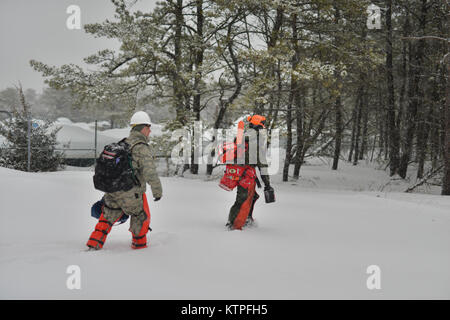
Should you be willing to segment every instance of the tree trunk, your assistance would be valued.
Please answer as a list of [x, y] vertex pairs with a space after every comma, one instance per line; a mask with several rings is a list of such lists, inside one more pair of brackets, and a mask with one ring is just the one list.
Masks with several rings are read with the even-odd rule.
[[[296, 89], [296, 85], [297, 85], [294, 72], [291, 76], [290, 92], [289, 93], [288, 104], [286, 116], [287, 134], [286, 151], [284, 164], [283, 171], [283, 181], [287, 182], [289, 178], [289, 171], [290, 165], [292, 161], [292, 144], [293, 140], [292, 133], [292, 113], [294, 92]], [[297, 17], [294, 13], [291, 18], [291, 25], [293, 34], [292, 41], [293, 47], [296, 48], [297, 46], [297, 38], [296, 40], [297, 32]], [[292, 58], [292, 69], [294, 70], [298, 63], [297, 51]]]
[[417, 78], [414, 72], [417, 71], [413, 65], [416, 61], [413, 61], [414, 49], [411, 44], [409, 46], [409, 69], [408, 104], [405, 117], [406, 130], [404, 134], [403, 143], [402, 154], [400, 159], [399, 174], [403, 179], [406, 178], [407, 170], [411, 157], [413, 147], [413, 143], [414, 137], [416, 133], [417, 115], [417, 100], [414, 98], [417, 93], [417, 87], [418, 85]]
[[387, 91], [387, 116], [388, 126], [389, 148], [390, 172], [390, 177], [398, 173], [399, 163], [399, 133], [396, 124], [395, 96], [394, 87], [393, 64], [392, 35], [392, 0], [387, 0], [386, 3], [387, 6], [386, 17], [387, 39], [386, 44], [386, 69]]
[[182, 30], [184, 22], [183, 13], [183, 0], [178, 0], [174, 8], [175, 12], [175, 26], [174, 49], [174, 57], [175, 69], [172, 75], [174, 98], [173, 104], [176, 111], [177, 116], [177, 120], [182, 124], [186, 124], [187, 120], [186, 116], [186, 112], [184, 104], [183, 88], [182, 81], [180, 76], [182, 72], [182, 52], [181, 50]]
[[286, 152], [283, 170], [283, 181], [287, 183], [289, 176], [289, 170], [292, 159], [292, 109], [293, 105], [292, 101], [293, 97], [292, 92], [292, 85], [294, 82], [291, 75], [291, 91], [289, 95], [289, 101], [286, 116], [287, 133]]
[[362, 107], [362, 96], [363, 88], [361, 85], [358, 90], [357, 106], [356, 107], [357, 111], [356, 112], [356, 123], [355, 144], [355, 151], [354, 156], [353, 165], [357, 165], [358, 163], [359, 154], [360, 150], [360, 146], [359, 141], [360, 143], [361, 127]]
[[377, 158], [382, 158], [382, 156], [385, 150], [385, 125], [387, 122], [385, 118], [385, 109], [381, 95], [381, 90], [377, 90], [379, 91], [378, 95], [377, 112], [377, 116], [379, 135], [379, 152]]
[[[336, 98], [335, 103], [335, 144], [333, 162], [332, 166], [332, 170], [337, 170], [340, 156], [342, 139], [342, 135], [343, 127], [341, 97], [341, 93], [339, 92]], [[335, 19], [334, 19], [336, 26], [339, 22], [340, 18], [340, 11], [337, 5], [337, 1], [334, 1], [333, 4], [335, 11]], [[339, 36], [337, 33], [334, 39], [335, 46], [339, 48], [340, 41]], [[340, 84], [340, 72], [335, 71], [336, 82]], [[336, 52], [336, 60], [339, 60], [338, 54]]]
[[359, 101], [357, 100], [353, 109], [352, 116], [352, 133], [351, 137], [350, 148], [348, 156], [348, 162], [351, 162], [353, 157], [354, 148], [355, 142], [356, 133], [356, 129], [357, 123], [356, 125], [357, 115], [357, 109]]
[[359, 160], [364, 160], [364, 157], [368, 151], [368, 126], [369, 116], [370, 110], [368, 104], [368, 99], [367, 92], [364, 91], [362, 99], [363, 103], [362, 109], [363, 115], [362, 119], [363, 123], [362, 134], [362, 142], [361, 149], [359, 155]]
[[[409, 96], [408, 110], [406, 120], [407, 126], [404, 151], [402, 155], [399, 174], [402, 178], [406, 177], [408, 165], [411, 157], [413, 146], [413, 138], [416, 133], [417, 135], [417, 140], [419, 149], [416, 149], [418, 155], [421, 151], [420, 148], [424, 149], [424, 122], [425, 112], [422, 111], [423, 97], [424, 95], [422, 87], [420, 84], [422, 75], [422, 67], [424, 59], [425, 45], [425, 40], [418, 40], [417, 48], [414, 49], [412, 54], [410, 49], [410, 56], [415, 58], [410, 60], [410, 84], [408, 96]], [[420, 31], [422, 35], [425, 33], [427, 8], [427, 0], [422, 0], [421, 14], [420, 19]], [[421, 176], [423, 173], [423, 166], [422, 169], [420, 167], [418, 172]], [[420, 127], [416, 128], [418, 120]]]
[[422, 118], [421, 122], [419, 123], [417, 147], [417, 157], [418, 167], [417, 178], [422, 180], [424, 173], [424, 168], [428, 146], [428, 141], [430, 129], [431, 116], [432, 114], [430, 109], [428, 113], [423, 114], [421, 118]]
[[450, 73], [450, 56], [447, 52], [446, 58], [447, 74], [446, 95], [446, 99], [444, 109], [445, 128], [444, 135], [444, 173], [442, 189], [441, 195], [450, 195], [450, 79], [449, 81]]
[[[204, 56], [203, 29], [204, 22], [203, 9], [203, 0], [196, 0], [197, 29], [197, 33], [196, 35], [197, 39], [195, 49], [195, 73], [194, 86], [193, 109], [194, 115], [196, 121], [200, 121], [201, 101], [201, 96], [200, 87], [202, 79], [202, 68]], [[199, 165], [198, 164], [198, 158], [196, 162], [194, 150], [192, 153], [192, 159], [191, 163], [190, 170], [192, 174], [198, 174]], [[201, 141], [193, 141], [193, 148], [196, 148], [196, 144], [201, 143]], [[194, 139], [194, 136], [191, 138]]]
[[[296, 111], [296, 149], [294, 163], [294, 170], [293, 175], [294, 179], [298, 179], [300, 170], [303, 160], [302, 153], [303, 155], [304, 138], [303, 117], [303, 113], [301, 100], [300, 93], [300, 87], [299, 82], [295, 74], [292, 78], [291, 87], [291, 91], [292, 95], [293, 105]], [[297, 21], [297, 15], [293, 13], [291, 22], [292, 26], [293, 38], [292, 42], [294, 51], [295, 53], [293, 58], [292, 67], [294, 70], [297, 67], [300, 57], [298, 38]]]
[[336, 99], [335, 104], [335, 131], [336, 129], [335, 136], [335, 146], [332, 170], [337, 170], [338, 168], [338, 164], [340, 155], [342, 138], [343, 125], [342, 122], [342, 111], [341, 98], [339, 95]]
[[[432, 103], [431, 112], [432, 110], [432, 118], [430, 134], [430, 141], [431, 157], [432, 169], [434, 170], [440, 165], [439, 160], [441, 159], [442, 151], [440, 140], [440, 125], [442, 120], [441, 118], [440, 111], [443, 111], [444, 105], [441, 101], [441, 95], [438, 89], [439, 85], [439, 81], [437, 77], [433, 84]], [[445, 65], [444, 63], [444, 68], [441, 68], [440, 62], [436, 69], [436, 73], [441, 73], [446, 71]]]
[[299, 91], [298, 87], [294, 92], [294, 102], [296, 110], [296, 124], [297, 130], [296, 145], [296, 149], [294, 163], [294, 169], [293, 176], [295, 180], [299, 178], [300, 169], [303, 162], [304, 142], [303, 109], [302, 102], [301, 104]]
[[[397, 119], [397, 127], [399, 130], [401, 137], [402, 123], [405, 122], [403, 118], [405, 114], [405, 99], [408, 77], [407, 69], [408, 67], [408, 42], [403, 40], [402, 47], [402, 65], [400, 69], [400, 76], [402, 80], [400, 89], [399, 98], [398, 104], [399, 108]], [[409, 14], [409, 10], [406, 10], [406, 15], [405, 22], [403, 28], [403, 37], [407, 37], [410, 31]]]
[[[369, 112], [368, 103], [368, 94], [365, 83], [366, 83], [368, 77], [362, 70], [360, 74], [361, 82], [361, 93], [360, 101], [361, 105], [360, 109], [360, 119], [362, 122], [362, 126], [361, 147], [359, 151], [355, 155], [356, 164], [358, 160], [363, 160], [365, 155], [367, 151], [367, 144], [368, 122], [368, 116]], [[367, 33], [367, 29], [362, 27], [362, 31], [361, 38], [366, 41]]]
[[[214, 129], [218, 130], [225, 116], [225, 114], [228, 108], [235, 100], [239, 95], [242, 88], [242, 84], [240, 78], [240, 73], [239, 62], [234, 52], [233, 46], [234, 46], [233, 40], [231, 40], [232, 27], [235, 21], [235, 19], [229, 23], [227, 30], [227, 39], [230, 39], [227, 44], [227, 48], [231, 58], [232, 62], [228, 66], [233, 75], [235, 82], [235, 86], [234, 91], [228, 99], [224, 100], [225, 88], [221, 88], [221, 95], [219, 99], [220, 108], [219, 109], [218, 115], [214, 124]], [[213, 164], [207, 164], [207, 175], [211, 175], [213, 171]], [[214, 152], [210, 155], [214, 157]], [[217, 138], [214, 136], [213, 141]]]

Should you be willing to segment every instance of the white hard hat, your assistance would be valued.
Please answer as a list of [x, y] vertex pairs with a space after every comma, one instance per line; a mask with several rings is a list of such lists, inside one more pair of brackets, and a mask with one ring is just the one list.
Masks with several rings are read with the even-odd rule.
[[138, 111], [131, 117], [130, 124], [132, 126], [138, 125], [142, 124], [151, 125], [151, 120], [149, 116], [146, 112], [142, 111]]

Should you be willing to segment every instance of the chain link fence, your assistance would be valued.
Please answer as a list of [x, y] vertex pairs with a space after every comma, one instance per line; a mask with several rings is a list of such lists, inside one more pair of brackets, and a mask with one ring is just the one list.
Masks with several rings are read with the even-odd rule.
[[[58, 141], [56, 148], [52, 148], [53, 151], [62, 153], [63, 155], [65, 165], [86, 167], [94, 164], [99, 152], [99, 147], [102, 149], [105, 144], [110, 143], [110, 141], [102, 141], [102, 145], [98, 146], [98, 129], [97, 120], [95, 120], [95, 127], [91, 139], [85, 137], [81, 144], [87, 145], [91, 144], [92, 147], [70, 147], [68, 143], [62, 141]], [[31, 129], [39, 124], [36, 124], [30, 118], [28, 122], [27, 139], [27, 146], [9, 146], [5, 144], [6, 138], [0, 136], [0, 147], [0, 155], [3, 150], [23, 150], [27, 157], [27, 168], [29, 172], [33, 160], [33, 152], [48, 151], [48, 148], [37, 147], [32, 145], [31, 136]], [[1, 113], [8, 115], [11, 120], [12, 118], [11, 112], [0, 110]], [[111, 138], [111, 142], [116, 139]]]
[[[128, 136], [128, 131], [123, 129], [123, 135], [119, 128], [113, 130], [120, 130], [112, 135], [103, 134], [101, 128], [103, 126], [98, 124], [98, 119], [88, 125], [84, 123], [82, 127], [77, 123], [58, 123], [57, 126], [61, 128], [62, 134], [57, 139], [58, 142], [53, 151], [63, 153], [64, 165], [80, 167], [89, 167], [95, 164], [95, 161], [102, 151], [104, 146], [111, 143], [116, 142]], [[31, 133], [32, 127], [39, 125], [35, 122], [29, 119], [27, 134], [28, 145], [10, 147], [6, 143], [6, 138], [0, 136], [0, 156], [3, 150], [23, 150], [24, 154], [27, 158], [27, 167], [29, 172], [33, 159], [33, 153], [41, 151], [48, 150], [48, 148], [42, 148], [32, 145]], [[160, 160], [167, 157], [166, 155], [158, 154], [153, 155]], [[12, 119], [11, 113], [7, 111], [4, 112], [0, 111]], [[74, 133], [74, 137], [70, 136]]]

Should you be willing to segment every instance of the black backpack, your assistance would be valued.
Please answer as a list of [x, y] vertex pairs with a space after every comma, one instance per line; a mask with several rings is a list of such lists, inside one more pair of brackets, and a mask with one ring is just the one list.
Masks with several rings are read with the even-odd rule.
[[107, 193], [111, 193], [119, 191], [128, 191], [136, 185], [140, 185], [140, 184], [134, 173], [131, 161], [132, 161], [131, 154], [132, 147], [123, 139], [117, 143], [113, 143], [105, 146], [103, 151], [96, 161], [95, 172], [93, 179], [94, 185], [96, 189]]

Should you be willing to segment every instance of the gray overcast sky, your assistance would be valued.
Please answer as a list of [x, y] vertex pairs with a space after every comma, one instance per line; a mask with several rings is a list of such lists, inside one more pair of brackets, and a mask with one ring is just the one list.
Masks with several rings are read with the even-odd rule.
[[[29, 64], [31, 58], [53, 66], [59, 66], [63, 64], [72, 63], [82, 66], [86, 66], [81, 59], [104, 48], [117, 49], [119, 45], [117, 41], [103, 38], [95, 38], [81, 30], [69, 30], [66, 26], [66, 22], [69, 17], [65, 10], [71, 5], [78, 5], [81, 10], [81, 24], [101, 22], [108, 18], [113, 20], [114, 8], [110, 0], [0, 0], [0, 90], [15, 85], [20, 81], [24, 88], [34, 88], [39, 94], [45, 85], [40, 74], [32, 69]], [[140, 0], [137, 5], [139, 9], [149, 11], [154, 7], [156, 0]]]

